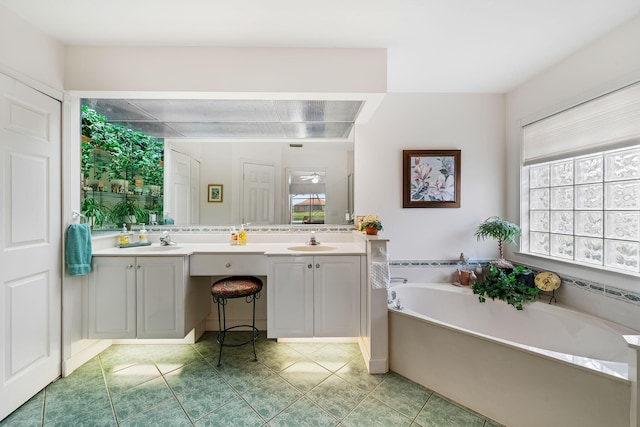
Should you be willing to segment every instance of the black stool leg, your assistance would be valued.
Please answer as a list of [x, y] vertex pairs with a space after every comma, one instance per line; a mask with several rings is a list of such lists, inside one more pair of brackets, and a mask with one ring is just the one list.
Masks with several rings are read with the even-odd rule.
[[253, 340], [252, 338], [254, 356], [254, 360], [257, 361], [257, 357], [255, 343], [256, 343], [257, 335], [257, 330], [255, 326], [255, 321], [256, 301], [256, 294], [254, 294], [253, 297], [253, 304], [252, 325], [252, 330]]
[[[226, 298], [217, 298], [218, 317], [219, 331], [218, 335], [217, 340], [219, 344], [219, 354], [217, 366], [221, 366], [222, 349], [226, 335], [226, 312], [225, 308], [226, 304]], [[222, 320], [221, 317], [221, 311], [222, 313]]]

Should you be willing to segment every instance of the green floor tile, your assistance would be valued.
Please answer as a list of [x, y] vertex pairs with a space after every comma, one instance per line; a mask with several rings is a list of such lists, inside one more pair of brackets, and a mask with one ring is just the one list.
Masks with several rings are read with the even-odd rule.
[[[436, 395], [429, 390], [395, 373], [369, 375], [357, 343], [281, 343], [267, 339], [263, 330], [255, 344], [259, 361], [253, 361], [252, 345], [235, 348], [224, 348], [222, 365], [217, 368], [218, 346], [215, 332], [206, 333], [196, 344], [176, 345], [113, 345], [68, 376], [53, 383], [0, 423], [0, 427], [17, 426], [44, 426], [191, 426], [281, 426], [326, 425], [382, 427], [410, 425], [412, 420], [415, 427], [452, 426], [482, 426], [485, 418]], [[250, 332], [232, 332], [234, 340], [252, 336]], [[487, 420], [487, 426], [500, 425]]]
[[387, 374], [370, 375], [363, 360], [360, 358], [353, 358], [346, 365], [339, 369], [336, 373], [339, 376], [350, 383], [366, 391], [371, 391], [381, 383], [386, 378]]
[[337, 425], [337, 420], [319, 407], [315, 403], [304, 397], [299, 400], [272, 419], [269, 423], [269, 427], [289, 427], [293, 426], [300, 427], [332, 427]]
[[433, 395], [428, 401], [423, 410], [418, 415], [416, 419], [417, 423], [424, 427], [484, 427], [485, 419], [439, 396]]
[[112, 395], [112, 400], [118, 421], [121, 422], [138, 414], [158, 405], [168, 399], [174, 399], [174, 396], [163, 378], [159, 377], [132, 388], [124, 392]]
[[307, 396], [328, 412], [338, 419], [342, 419], [346, 416], [367, 396], [367, 392], [349, 383], [335, 374], [324, 381], [308, 393]]
[[411, 425], [411, 420], [387, 406], [375, 398], [368, 397], [343, 420], [341, 425], [347, 427], [405, 427]]
[[257, 413], [265, 419], [269, 420], [301, 397], [302, 394], [277, 375], [273, 375], [242, 395], [245, 400]]
[[192, 425], [184, 411], [175, 399], [171, 399], [165, 401], [161, 404], [120, 423], [119, 424], [120, 427], [165, 427], [169, 426], [174, 427], [188, 427]]
[[331, 375], [331, 372], [313, 361], [306, 359], [297, 362], [280, 372], [279, 375], [301, 392], [305, 393], [307, 392], [319, 384]]
[[237, 398], [203, 417], [195, 423], [195, 427], [218, 427], [222, 426], [229, 427], [258, 427], [264, 425], [265, 421], [241, 398]]
[[372, 391], [371, 395], [406, 416], [413, 419], [420, 411], [431, 395], [431, 391], [399, 375], [391, 373]]

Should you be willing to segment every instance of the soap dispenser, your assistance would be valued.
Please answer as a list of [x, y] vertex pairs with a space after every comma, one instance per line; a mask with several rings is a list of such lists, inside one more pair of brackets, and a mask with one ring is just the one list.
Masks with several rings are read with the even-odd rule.
[[139, 237], [138, 239], [139, 243], [148, 243], [148, 234], [147, 236], [148, 231], [146, 230], [145, 225], [143, 222], [141, 228], [139, 232]]
[[238, 234], [238, 244], [241, 245], [246, 245], [246, 240], [247, 234], [244, 228], [244, 225], [246, 224], [241, 224], [239, 233]]
[[123, 224], [122, 230], [119, 239], [120, 245], [125, 245], [129, 244], [129, 236], [128, 231], [126, 227], [126, 224]]

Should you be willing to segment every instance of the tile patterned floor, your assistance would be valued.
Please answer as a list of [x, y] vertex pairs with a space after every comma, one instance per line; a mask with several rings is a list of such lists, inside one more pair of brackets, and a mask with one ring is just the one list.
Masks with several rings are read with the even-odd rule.
[[[394, 373], [369, 376], [357, 344], [311, 343], [277, 343], [261, 335], [257, 343], [258, 362], [254, 362], [251, 345], [225, 348], [222, 365], [217, 368], [217, 346], [214, 333], [207, 333], [195, 345], [113, 345], [67, 377], [51, 384], [3, 421], [0, 426], [89, 426], [93, 427], [174, 426], [243, 426], [296, 427], [313, 426], [368, 427], [381, 426], [442, 427], [499, 426], [494, 422], [455, 404], [425, 388]], [[239, 340], [248, 333], [234, 332], [232, 337]]]

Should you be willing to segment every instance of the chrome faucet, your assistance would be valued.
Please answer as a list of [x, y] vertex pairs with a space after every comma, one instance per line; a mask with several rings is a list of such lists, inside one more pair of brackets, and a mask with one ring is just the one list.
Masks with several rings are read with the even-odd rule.
[[164, 231], [163, 234], [164, 235], [160, 237], [160, 245], [163, 246], [167, 246], [176, 245], [177, 243], [172, 241], [168, 231]]
[[311, 234], [310, 239], [307, 243], [307, 245], [312, 245], [312, 246], [316, 245], [320, 245], [320, 242], [316, 240], [315, 231], [311, 231]]

